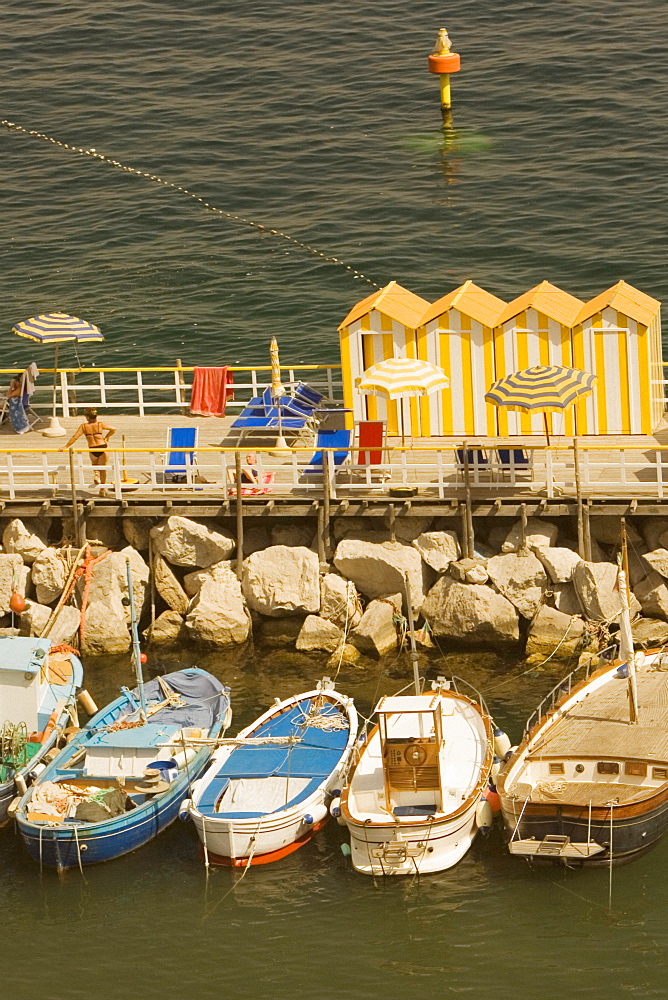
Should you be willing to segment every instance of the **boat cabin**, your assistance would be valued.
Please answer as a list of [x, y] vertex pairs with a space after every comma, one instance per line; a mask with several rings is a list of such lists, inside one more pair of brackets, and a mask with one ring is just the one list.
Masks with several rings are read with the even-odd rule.
[[385, 808], [396, 816], [422, 815], [444, 811], [441, 750], [444, 742], [442, 720], [446, 706], [442, 697], [436, 694], [429, 700], [422, 696], [405, 696], [383, 697], [376, 708], [379, 729], [385, 793]]
[[107, 777], [140, 777], [149, 765], [157, 759], [172, 756], [165, 749], [164, 745], [170, 742], [179, 730], [179, 726], [147, 723], [141, 726], [124, 729], [95, 733], [86, 746], [86, 753], [83, 765], [84, 776]]
[[60, 654], [50, 655], [51, 639], [45, 638], [11, 636], [0, 639], [0, 721], [9, 720], [13, 723], [25, 723], [28, 732], [42, 732], [46, 726], [50, 716], [60, 700], [67, 701], [82, 682], [82, 669], [77, 659], [74, 665], [69, 656]]

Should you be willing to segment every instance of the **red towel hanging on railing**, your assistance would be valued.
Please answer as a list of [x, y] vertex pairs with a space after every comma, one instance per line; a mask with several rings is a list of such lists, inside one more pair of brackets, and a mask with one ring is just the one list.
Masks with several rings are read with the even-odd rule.
[[190, 414], [205, 416], [225, 416], [226, 402], [233, 398], [233, 376], [231, 371], [226, 367], [194, 367], [190, 409]]

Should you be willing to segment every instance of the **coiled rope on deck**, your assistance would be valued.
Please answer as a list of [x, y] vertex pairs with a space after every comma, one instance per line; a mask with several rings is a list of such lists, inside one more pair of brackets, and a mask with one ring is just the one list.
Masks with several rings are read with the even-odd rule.
[[364, 274], [342, 260], [327, 254], [281, 231], [216, 207], [197, 194], [182, 186], [159, 176], [130, 166], [100, 152], [95, 149], [75, 146], [38, 131], [28, 129], [7, 120], [2, 119], [0, 125], [9, 130], [49, 143], [76, 155], [93, 158], [110, 166], [177, 192], [195, 201], [205, 210], [234, 222], [248, 226], [268, 235], [280, 237], [295, 246], [328, 262], [344, 268], [356, 278], [364, 281], [376, 288], [381, 287]]

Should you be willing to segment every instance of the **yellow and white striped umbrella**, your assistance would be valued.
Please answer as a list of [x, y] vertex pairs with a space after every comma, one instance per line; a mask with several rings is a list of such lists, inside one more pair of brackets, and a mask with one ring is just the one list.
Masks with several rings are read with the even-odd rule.
[[276, 338], [272, 337], [270, 344], [271, 378], [271, 392], [273, 398], [278, 398], [284, 394], [284, 388], [281, 378], [279, 354], [278, 344]]
[[365, 394], [380, 395], [392, 399], [411, 396], [424, 396], [449, 387], [449, 381], [442, 369], [425, 361], [408, 358], [388, 358], [370, 367], [355, 383], [359, 391]]

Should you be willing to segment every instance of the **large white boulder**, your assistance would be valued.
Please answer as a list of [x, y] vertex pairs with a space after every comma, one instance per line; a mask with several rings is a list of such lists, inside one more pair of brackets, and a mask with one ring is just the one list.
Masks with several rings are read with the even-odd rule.
[[668, 549], [661, 547], [651, 551], [644, 553], [641, 558], [648, 568], [654, 571], [664, 578], [668, 578]]
[[319, 562], [317, 553], [303, 546], [288, 546], [278, 545], [252, 554], [243, 562], [242, 581], [242, 590], [250, 608], [268, 617], [281, 617], [298, 613], [318, 613], [320, 606]]
[[542, 603], [544, 593], [547, 586], [547, 577], [541, 562], [532, 551], [527, 549], [494, 556], [488, 560], [486, 567], [489, 577], [497, 588], [517, 609], [524, 618], [532, 618]]
[[[70, 605], [64, 605], [59, 611], [50, 628], [48, 636], [54, 644], [65, 642], [75, 644], [79, 641], [77, 635], [80, 623], [81, 615], [79, 609]], [[52, 608], [39, 603], [28, 601], [26, 609], [20, 616], [20, 630], [23, 635], [40, 636], [53, 612]]]
[[215, 530], [185, 517], [175, 515], [169, 517], [159, 525], [150, 530], [154, 551], [161, 555], [169, 562], [177, 566], [205, 568], [221, 560], [229, 559], [235, 548], [234, 538], [223, 529]]
[[456, 532], [449, 530], [445, 531], [431, 531], [422, 533], [412, 541], [412, 545], [417, 549], [425, 563], [439, 574], [445, 572], [451, 563], [459, 559], [461, 554], [460, 544]]
[[[94, 565], [88, 595], [88, 603], [98, 602], [106, 604], [111, 608], [120, 609], [126, 623], [130, 624], [131, 616], [130, 607], [122, 605], [122, 599], [128, 596], [127, 575], [127, 564], [129, 560], [134, 603], [137, 620], [140, 618], [146, 598], [149, 579], [149, 568], [141, 555], [129, 545], [118, 552], [109, 551]], [[82, 598], [85, 587], [85, 578], [80, 578], [76, 588]]]
[[132, 545], [136, 549], [141, 552], [148, 551], [149, 547], [150, 530], [151, 524], [148, 518], [124, 517], [121, 520], [121, 527], [123, 535], [128, 544]]
[[343, 631], [333, 622], [316, 615], [309, 615], [305, 619], [295, 644], [296, 649], [304, 651], [320, 650], [332, 653], [339, 647], [343, 639]]
[[155, 588], [170, 609], [181, 615], [185, 615], [189, 605], [189, 597], [168, 563], [162, 556], [156, 554], [153, 558], [153, 571]]
[[[525, 547], [533, 551], [537, 549], [550, 547], [555, 544], [558, 533], [558, 525], [536, 518], [527, 518], [525, 537]], [[501, 547], [502, 553], [516, 552], [521, 548], [522, 540], [522, 524], [519, 520], [512, 527]]]
[[205, 582], [192, 602], [186, 618], [186, 625], [192, 637], [198, 641], [218, 646], [229, 646], [244, 642], [250, 634], [251, 622], [242, 594], [240, 584], [234, 572], [229, 568], [224, 580], [221, 573], [216, 580], [209, 580]]
[[535, 550], [537, 556], [545, 569], [550, 580], [554, 583], [566, 583], [572, 580], [574, 569], [582, 560], [578, 553], [568, 548], [556, 547], [549, 547]]
[[302, 546], [308, 548], [312, 547], [315, 533], [313, 525], [309, 520], [301, 523], [284, 523], [278, 522], [271, 527], [270, 543], [272, 545]]
[[378, 658], [396, 649], [397, 643], [397, 631], [394, 619], [398, 606], [400, 610], [402, 598], [397, 594], [395, 600], [374, 600], [369, 603], [361, 619], [350, 634], [348, 642], [363, 653]]
[[425, 574], [422, 559], [419, 552], [411, 546], [396, 542], [373, 543], [348, 538], [341, 541], [335, 551], [333, 563], [343, 576], [353, 581], [358, 590], [368, 598], [376, 598], [397, 592], [405, 593], [407, 583], [414, 613], [419, 612], [424, 598]]
[[[394, 534], [397, 541], [411, 543], [421, 535], [428, 532], [433, 520], [432, 518], [416, 516], [401, 516], [394, 519]], [[385, 527], [390, 531], [390, 519], [388, 515], [385, 515], [384, 520]]]
[[519, 639], [519, 627], [517, 613], [513, 604], [502, 595], [486, 585], [460, 583], [443, 575], [429, 591], [421, 612], [435, 635], [449, 637], [461, 643], [475, 645], [486, 643], [497, 645], [515, 644]]
[[655, 646], [662, 646], [668, 643], [668, 621], [651, 618], [640, 617], [632, 624], [632, 629], [634, 640], [647, 648], [651, 648]]
[[573, 583], [556, 583], [551, 585], [548, 589], [550, 594], [549, 601], [556, 609], [569, 616], [582, 614], [583, 610]]
[[46, 535], [39, 524], [32, 521], [25, 522], [19, 519], [11, 519], [3, 530], [2, 542], [5, 553], [19, 555], [26, 564], [31, 565], [37, 557], [47, 546]]
[[170, 609], [161, 613], [156, 619], [144, 632], [145, 637], [151, 645], [168, 645], [182, 641], [188, 638], [188, 632], [183, 617], [174, 610]]
[[81, 652], [88, 656], [125, 653], [130, 649], [131, 639], [125, 616], [125, 609], [116, 593], [108, 601], [94, 600], [86, 608], [84, 631], [81, 642]]
[[668, 621], [668, 587], [664, 578], [654, 571], [650, 571], [647, 577], [634, 588], [633, 595], [640, 604], [643, 614], [648, 617]]
[[41, 551], [32, 564], [31, 575], [32, 581], [35, 586], [37, 601], [41, 604], [50, 604], [60, 596], [64, 587], [68, 572], [68, 568], [63, 551], [52, 547], [47, 547]]
[[561, 659], [568, 659], [580, 652], [586, 642], [585, 625], [581, 618], [567, 615], [553, 608], [543, 605], [532, 622], [527, 639], [525, 655], [529, 662], [543, 661], [548, 658]]
[[16, 553], [0, 553], [0, 614], [6, 614], [9, 610], [9, 604], [12, 594], [16, 592], [25, 597], [27, 580], [30, 571], [24, 565], [20, 555]]
[[228, 574], [233, 568], [230, 560], [223, 560], [204, 569], [194, 571], [185, 575], [183, 582], [183, 587], [188, 597], [190, 598], [195, 597], [206, 581], [225, 582], [228, 578]]
[[[586, 618], [595, 621], [617, 621], [621, 608], [621, 601], [618, 589], [618, 567], [610, 563], [581, 561], [574, 569], [573, 582]], [[630, 608], [632, 613], [641, 609], [637, 599], [631, 593]]]
[[343, 628], [350, 628], [355, 626], [363, 615], [358, 595], [353, 583], [334, 573], [328, 573], [322, 576], [320, 584], [321, 592], [320, 617], [333, 622]]

